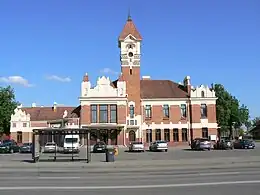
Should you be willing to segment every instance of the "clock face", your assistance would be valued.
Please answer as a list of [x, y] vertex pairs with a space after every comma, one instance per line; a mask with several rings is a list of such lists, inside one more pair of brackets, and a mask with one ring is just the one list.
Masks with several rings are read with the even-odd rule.
[[128, 55], [129, 57], [133, 57], [133, 53], [131, 52], [129, 52]]

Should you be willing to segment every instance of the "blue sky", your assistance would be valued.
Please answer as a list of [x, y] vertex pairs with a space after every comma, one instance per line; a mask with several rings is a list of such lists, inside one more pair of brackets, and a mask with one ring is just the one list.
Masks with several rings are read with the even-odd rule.
[[[191, 81], [194, 86], [202, 84], [221, 83], [234, 95], [250, 108], [252, 117], [260, 115], [260, 106], [259, 102], [260, 92], [259, 87], [260, 79], [259, 75], [260, 55], [260, 1], [256, 0], [181, 0], [147, 1], [133, 0], [129, 1], [85, 0], [66, 1], [62, 0], [46, 0], [42, 1], [28, 0], [19, 1], [15, 0], [1, 0], [0, 5], [0, 68], [1, 86], [5, 86], [9, 82], [15, 89], [17, 100], [28, 106], [35, 102], [40, 105], [51, 105], [55, 100], [58, 104], [75, 105], [79, 104], [80, 86], [83, 76], [87, 71], [93, 84], [95, 83], [98, 76], [105, 75], [115, 79], [120, 70], [119, 51], [117, 47], [117, 39], [126, 21], [129, 6], [132, 17], [143, 38], [141, 69], [142, 75], [149, 75], [154, 79], [168, 79], [179, 82], [187, 75], [191, 75]], [[104, 68], [106, 73], [101, 73]]]

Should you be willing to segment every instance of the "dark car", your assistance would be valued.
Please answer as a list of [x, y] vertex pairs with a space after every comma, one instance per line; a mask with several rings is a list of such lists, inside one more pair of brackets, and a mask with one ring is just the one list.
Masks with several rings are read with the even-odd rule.
[[221, 139], [214, 145], [214, 149], [225, 150], [231, 149], [232, 150], [234, 146], [233, 147], [233, 142], [229, 139]]
[[194, 138], [196, 139], [192, 140], [191, 145], [191, 149], [194, 150], [211, 150], [211, 143], [209, 139], [203, 138]]
[[17, 144], [16, 142], [5, 142], [4, 144], [0, 145], [0, 153], [15, 153], [20, 152], [20, 148]]
[[251, 140], [238, 140], [234, 142], [234, 149], [254, 149], [255, 147], [255, 145], [253, 141]]
[[23, 144], [20, 148], [20, 152], [23, 153], [31, 153], [32, 151], [32, 143], [23, 143]]
[[106, 144], [103, 142], [97, 142], [93, 147], [93, 153], [105, 153], [106, 149]]

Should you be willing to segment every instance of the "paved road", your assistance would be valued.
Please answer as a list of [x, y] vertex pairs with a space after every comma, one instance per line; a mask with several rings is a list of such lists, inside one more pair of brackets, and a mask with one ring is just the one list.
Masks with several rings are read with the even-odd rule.
[[195, 169], [187, 171], [185, 169], [176, 171], [171, 169], [165, 170], [158, 167], [154, 170], [139, 173], [123, 172], [118, 172], [113, 174], [97, 173], [90, 174], [80, 173], [69, 173], [65, 171], [63, 173], [47, 172], [41, 175], [30, 176], [23, 172], [19, 173], [15, 176], [9, 175], [0, 178], [0, 194], [5, 195], [9, 194], [16, 195], [20, 194], [32, 195], [36, 194], [41, 195], [48, 193], [51, 195], [69, 195], [72, 193], [75, 195], [85, 194], [102, 195], [100, 194], [117, 195], [122, 194], [129, 195], [141, 193], [145, 195], [156, 194], [170, 195], [174, 194], [183, 195], [196, 194], [205, 195], [210, 193], [212, 195], [227, 194], [231, 195], [258, 194], [260, 193], [260, 164], [259, 167], [235, 168], [213, 170], [211, 169], [206, 169], [199, 171]]

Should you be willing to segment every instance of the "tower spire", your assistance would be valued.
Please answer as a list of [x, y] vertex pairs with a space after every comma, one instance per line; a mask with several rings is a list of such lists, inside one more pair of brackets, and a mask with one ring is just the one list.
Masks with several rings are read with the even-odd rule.
[[128, 8], [128, 14], [127, 21], [132, 21], [130, 10], [130, 8]]

